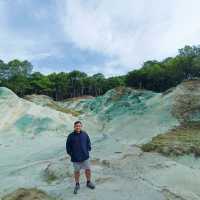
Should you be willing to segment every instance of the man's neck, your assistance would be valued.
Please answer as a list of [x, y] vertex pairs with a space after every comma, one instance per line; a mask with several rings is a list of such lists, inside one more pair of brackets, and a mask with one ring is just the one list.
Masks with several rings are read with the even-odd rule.
[[81, 134], [81, 130], [79, 131], [74, 130], [74, 132], [79, 134], [80, 132]]

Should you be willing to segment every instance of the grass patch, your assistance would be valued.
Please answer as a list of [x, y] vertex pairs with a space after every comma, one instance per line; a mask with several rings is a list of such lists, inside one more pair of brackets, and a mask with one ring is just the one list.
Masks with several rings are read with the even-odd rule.
[[72, 115], [77, 117], [78, 116], [83, 113], [79, 112], [81, 111], [77, 111], [65, 108], [60, 106], [54, 102], [50, 102], [52, 103], [48, 103], [47, 106], [57, 111], [64, 112], [62, 113], [72, 114]]
[[20, 188], [18, 189], [17, 190], [10, 193], [3, 197], [2, 196], [2, 200], [54, 200], [56, 199], [50, 196], [45, 192], [36, 188]]
[[78, 116], [81, 114], [82, 114], [82, 112], [73, 110], [71, 109], [65, 108], [61, 106], [55, 101], [53, 101], [50, 97], [42, 95], [28, 95], [23, 98], [25, 99], [32, 102], [37, 104], [38, 105], [46, 106], [57, 111], [69, 114], [73, 114], [72, 115], [77, 117]]
[[49, 173], [46, 179], [46, 182], [50, 184], [58, 179], [58, 177], [52, 173], [50, 175]]
[[141, 146], [142, 150], [146, 152], [157, 152], [163, 154], [167, 156], [178, 156], [190, 154], [194, 154], [195, 157], [200, 157], [200, 122], [188, 122], [190, 123], [180, 125], [180, 126], [175, 128], [164, 134], [159, 135], [151, 139], [153, 140], [148, 143]]

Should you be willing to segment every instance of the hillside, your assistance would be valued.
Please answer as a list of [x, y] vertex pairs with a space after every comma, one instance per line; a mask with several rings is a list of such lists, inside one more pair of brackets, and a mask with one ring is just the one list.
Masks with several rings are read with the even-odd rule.
[[[73, 169], [65, 150], [65, 142], [67, 136], [73, 128], [73, 122], [78, 119], [83, 121], [84, 129], [89, 133], [92, 143], [91, 159], [93, 171], [93, 178], [97, 186], [95, 191], [88, 191], [84, 186], [84, 180], [82, 175], [80, 193], [81, 199], [96, 199], [136, 199], [145, 200], [150, 199], [159, 200], [200, 199], [199, 187], [200, 183], [200, 176], [199, 159], [195, 159], [191, 153], [174, 154], [175, 158], [167, 157], [162, 155], [163, 151], [159, 151], [155, 148], [149, 148], [147, 153], [142, 151], [141, 146], [152, 144], [156, 137], [164, 137], [168, 138], [164, 144], [172, 144], [176, 142], [181, 146], [183, 141], [176, 137], [166, 137], [169, 133], [173, 134], [174, 129], [179, 130], [180, 127], [188, 126], [192, 123], [198, 124], [200, 120], [200, 80], [191, 80], [180, 84], [164, 93], [157, 93], [145, 90], [136, 90], [131, 88], [121, 87], [110, 90], [104, 95], [94, 98], [81, 98], [58, 102], [44, 96], [28, 96], [27, 100], [19, 98], [11, 91], [6, 88], [0, 88], [0, 157], [1, 161], [0, 170], [0, 197], [12, 192], [20, 188], [30, 188], [35, 187], [58, 199], [77, 199], [72, 193], [73, 189]], [[192, 136], [190, 131], [184, 131], [184, 137]], [[194, 138], [197, 138], [198, 127], [196, 130]], [[71, 112], [63, 112], [64, 109]], [[159, 149], [164, 147], [160, 144]]]

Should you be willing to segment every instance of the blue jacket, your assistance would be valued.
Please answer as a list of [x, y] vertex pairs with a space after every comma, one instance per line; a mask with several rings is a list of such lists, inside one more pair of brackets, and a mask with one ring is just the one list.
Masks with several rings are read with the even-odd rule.
[[81, 132], [79, 133], [77, 133], [74, 131], [68, 135], [66, 143], [66, 150], [69, 155], [70, 155], [72, 163], [73, 162], [81, 162], [88, 159], [89, 157], [89, 151], [91, 151], [91, 144], [90, 139], [87, 133], [81, 130]]

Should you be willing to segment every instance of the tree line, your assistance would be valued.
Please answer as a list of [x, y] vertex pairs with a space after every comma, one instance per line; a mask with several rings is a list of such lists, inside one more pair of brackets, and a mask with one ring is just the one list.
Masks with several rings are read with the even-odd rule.
[[27, 61], [21, 61], [16, 59], [6, 63], [0, 60], [0, 85], [8, 88], [15, 92], [15, 93], [21, 97], [30, 94], [42, 94], [47, 95], [51, 97], [56, 100], [61, 100], [69, 98], [86, 95], [98, 96], [103, 94], [110, 89], [116, 87], [120, 86], [124, 86], [124, 76], [120, 76], [105, 78], [103, 74], [99, 73], [89, 76], [85, 73], [77, 70], [72, 71], [68, 73], [64, 72], [58, 73], [52, 73], [48, 75], [44, 75], [39, 72], [32, 72], [33, 68], [32, 64]]
[[162, 92], [178, 84], [182, 81], [186, 79], [196, 78], [200, 77], [200, 46], [185, 46], [184, 48], [180, 49], [177, 56], [167, 58], [161, 61], [151, 60], [145, 62], [140, 69], [132, 70], [125, 75], [106, 78], [101, 72], [90, 76], [83, 72], [76, 70], [69, 72], [52, 73], [48, 75], [45, 75], [39, 72], [33, 72], [33, 66], [28, 60], [22, 61], [16, 59], [6, 63], [2, 60], [0, 60], [0, 86], [8, 87], [21, 97], [30, 94], [42, 94], [50, 96], [55, 100], [62, 100], [69, 98], [86, 95], [98, 96], [103, 94], [110, 89], [121, 86], [127, 86], [142, 89], [152, 90], [158, 92]]
[[158, 92], [162, 92], [172, 87], [177, 85], [184, 80], [195, 78], [200, 78], [200, 46], [186, 46], [178, 51], [178, 55], [174, 57], [169, 57], [160, 62], [156, 60], [145, 61], [141, 69], [130, 71], [126, 76], [126, 85], [131, 86], [137, 88], [147, 89], [152, 90]]

